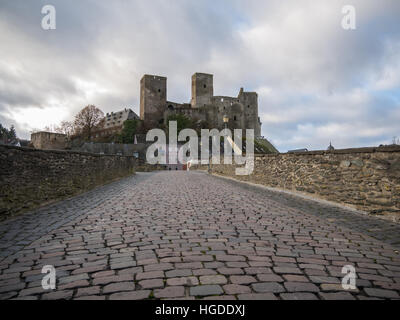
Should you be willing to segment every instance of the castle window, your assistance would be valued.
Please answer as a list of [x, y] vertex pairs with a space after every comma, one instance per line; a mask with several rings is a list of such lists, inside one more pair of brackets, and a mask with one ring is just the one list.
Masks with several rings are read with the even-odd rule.
[[161, 89], [158, 89], [158, 92], [161, 92]]
[[250, 108], [250, 105], [248, 105], [248, 108]]
[[234, 116], [234, 121], [237, 121], [237, 116]]
[[204, 88], [208, 87], [206, 85], [206, 84], [204, 84]]

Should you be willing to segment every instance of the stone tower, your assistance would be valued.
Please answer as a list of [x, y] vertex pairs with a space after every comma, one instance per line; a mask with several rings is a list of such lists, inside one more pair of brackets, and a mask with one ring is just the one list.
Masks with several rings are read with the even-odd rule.
[[140, 117], [145, 123], [150, 125], [157, 126], [163, 119], [163, 115], [166, 108], [167, 100], [167, 78], [165, 77], [150, 75], [144, 75], [141, 80], [140, 85]]
[[211, 74], [199, 73], [195, 73], [192, 77], [192, 97], [191, 104], [192, 108], [199, 108], [206, 105], [211, 103], [211, 100], [213, 96], [213, 75]]
[[238, 98], [240, 102], [243, 106], [243, 114], [245, 118], [244, 128], [250, 129], [254, 129], [255, 136], [261, 136], [261, 123], [258, 114], [258, 94], [255, 92], [245, 92], [242, 87], [239, 93]]

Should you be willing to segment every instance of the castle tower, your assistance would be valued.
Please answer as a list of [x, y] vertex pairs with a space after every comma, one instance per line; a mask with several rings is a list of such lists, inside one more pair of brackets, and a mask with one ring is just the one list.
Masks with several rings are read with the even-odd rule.
[[246, 92], [241, 88], [239, 93], [238, 98], [240, 102], [244, 108], [243, 112], [245, 116], [246, 121], [245, 122], [245, 127], [248, 129], [254, 129], [254, 133], [256, 137], [261, 135], [261, 124], [258, 113], [258, 94], [255, 92]]
[[163, 114], [166, 109], [167, 99], [167, 78], [159, 76], [151, 75], [144, 75], [140, 82], [140, 118], [149, 124], [153, 125], [157, 125], [163, 121]]
[[207, 104], [211, 103], [211, 99], [213, 96], [213, 75], [211, 74], [199, 73], [195, 73], [192, 77], [192, 97], [191, 104], [192, 108], [199, 108]]

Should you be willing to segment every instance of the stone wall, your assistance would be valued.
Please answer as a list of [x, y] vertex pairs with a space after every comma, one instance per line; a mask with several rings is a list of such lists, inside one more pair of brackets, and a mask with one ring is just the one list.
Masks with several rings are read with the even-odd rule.
[[[234, 165], [212, 165], [211, 173], [234, 177], [235, 179], [247, 181], [272, 187], [294, 191], [343, 204], [374, 214], [383, 215], [391, 219], [399, 220], [400, 216], [400, 147], [392, 147], [347, 149], [331, 151], [322, 151], [256, 156], [255, 161], [255, 171], [249, 176], [235, 176]], [[208, 169], [204, 165], [198, 169]]]
[[73, 150], [83, 152], [101, 154], [116, 155], [135, 156], [136, 153], [140, 158], [140, 159], [144, 160], [146, 156], [146, 151], [149, 144], [142, 143], [134, 144], [129, 144], [107, 143], [98, 143], [86, 142], [79, 147], [73, 148]]
[[14, 214], [37, 207], [45, 203], [69, 197], [116, 179], [133, 174], [135, 168], [138, 164], [138, 160], [133, 157], [110, 155], [101, 155], [69, 151], [49, 151], [0, 145], [0, 220]]
[[67, 136], [64, 134], [48, 132], [41, 131], [41, 132], [32, 133], [31, 136], [31, 143], [34, 148], [44, 150], [64, 150], [67, 146]]

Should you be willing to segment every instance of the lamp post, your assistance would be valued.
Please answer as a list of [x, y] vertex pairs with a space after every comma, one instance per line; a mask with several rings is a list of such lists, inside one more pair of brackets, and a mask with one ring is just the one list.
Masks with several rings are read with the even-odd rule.
[[225, 114], [223, 117], [224, 128], [227, 129], [227, 126], [229, 121], [229, 117]]

